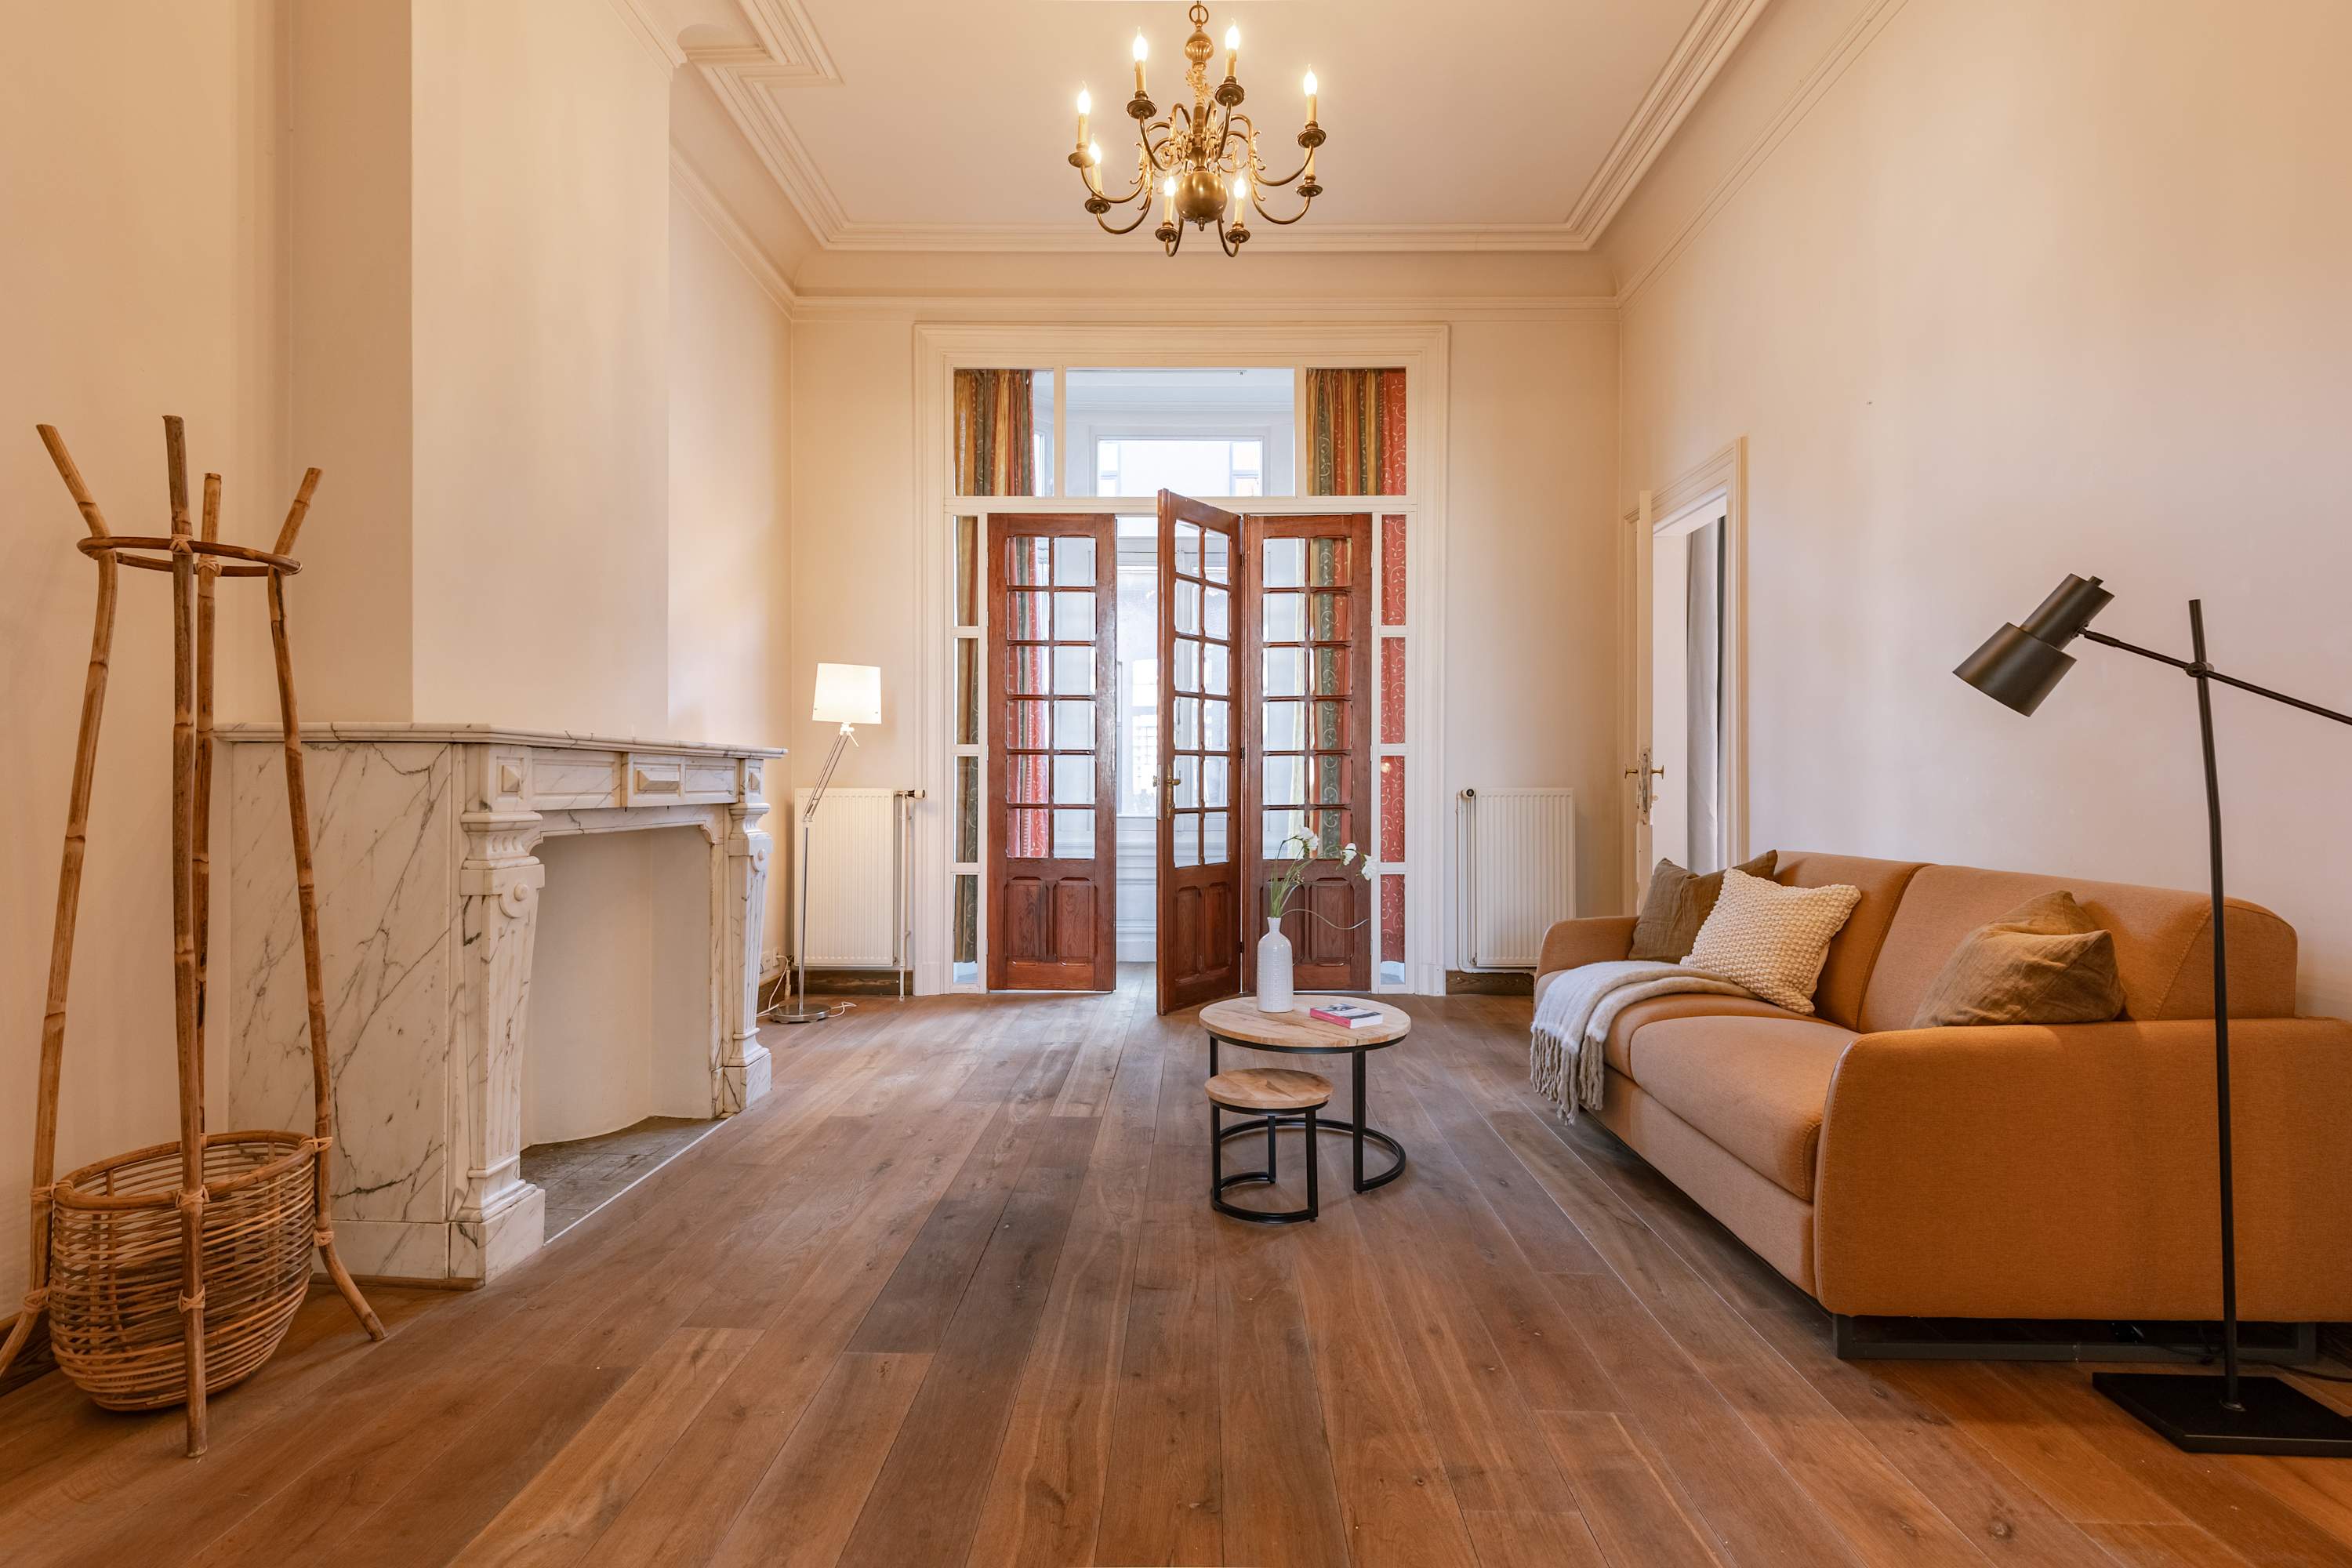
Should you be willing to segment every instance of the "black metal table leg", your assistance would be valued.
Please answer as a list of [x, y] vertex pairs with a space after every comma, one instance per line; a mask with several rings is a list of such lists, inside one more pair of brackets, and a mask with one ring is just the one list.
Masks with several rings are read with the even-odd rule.
[[1353, 1187], [1358, 1192], [1365, 1191], [1363, 1153], [1366, 1114], [1365, 1051], [1360, 1047], [1352, 1052], [1352, 1121]]

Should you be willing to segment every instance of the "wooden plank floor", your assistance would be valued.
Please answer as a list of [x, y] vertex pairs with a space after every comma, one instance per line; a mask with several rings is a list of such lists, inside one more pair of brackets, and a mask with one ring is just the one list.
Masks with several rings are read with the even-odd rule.
[[[466, 1295], [377, 1289], [391, 1341], [366, 1346], [333, 1298], [313, 1298], [273, 1364], [214, 1405], [212, 1454], [179, 1458], [177, 1417], [105, 1415], [52, 1375], [0, 1400], [0, 1563], [33, 1563], [972, 1564], [1721, 1565], [2352, 1565], [2352, 1465], [2182, 1456], [2093, 1395], [2081, 1366], [1839, 1363], [1823, 1314], [1602, 1131], [1560, 1124], [1525, 1088], [1525, 999], [1413, 1000], [1414, 1037], [1373, 1058], [1371, 1113], [1412, 1152], [1407, 1177], [1370, 1194], [1347, 1191], [1344, 1143], [1326, 1142], [1319, 1224], [1253, 1228], [1207, 1209], [1203, 1045], [1191, 1017], [1155, 1018], [1142, 968], [1111, 995], [868, 1002], [836, 1023], [771, 1034], [776, 1092], [489, 1289]], [[1282, 1189], [1256, 1203], [1298, 1203], [1296, 1139]]]

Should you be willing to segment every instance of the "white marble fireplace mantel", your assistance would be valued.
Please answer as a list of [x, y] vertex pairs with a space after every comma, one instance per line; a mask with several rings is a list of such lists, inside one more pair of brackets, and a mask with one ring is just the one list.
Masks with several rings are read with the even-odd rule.
[[[708, 1039], [687, 1044], [707, 1053], [711, 1115], [733, 1114], [768, 1090], [770, 1058], [757, 1037], [757, 996], [769, 853], [763, 773], [781, 750], [460, 725], [330, 722], [301, 727], [316, 868], [336, 1120], [334, 1224], [342, 1256], [357, 1275], [480, 1283], [528, 1258], [543, 1243], [544, 1194], [521, 1177], [523, 1058], [539, 896], [546, 876], [532, 850], [547, 837], [686, 826], [709, 843], [711, 952]], [[311, 1074], [279, 728], [227, 724], [219, 728], [227, 824], [215, 856], [227, 906], [216, 916], [213, 967], [225, 1026], [231, 1126], [308, 1126]]]

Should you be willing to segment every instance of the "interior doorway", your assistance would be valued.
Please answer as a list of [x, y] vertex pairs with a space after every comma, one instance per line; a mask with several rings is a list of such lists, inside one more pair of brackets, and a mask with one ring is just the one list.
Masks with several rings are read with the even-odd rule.
[[1703, 875], [1745, 858], [1744, 524], [1740, 449], [1737, 443], [1699, 471], [1657, 497], [1644, 494], [1642, 510], [1628, 521], [1633, 532], [1630, 582], [1634, 680], [1629, 803], [1632, 816], [1630, 883], [1638, 900], [1658, 858], [1670, 858]]

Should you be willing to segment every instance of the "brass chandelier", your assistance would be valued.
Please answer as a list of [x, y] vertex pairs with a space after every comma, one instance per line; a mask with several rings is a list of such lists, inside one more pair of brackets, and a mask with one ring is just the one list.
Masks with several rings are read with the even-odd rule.
[[[1076, 145], [1067, 160], [1080, 173], [1087, 193], [1085, 208], [1107, 233], [1130, 234], [1150, 216], [1156, 184], [1161, 219], [1153, 233], [1171, 258], [1181, 247], [1185, 226], [1215, 230], [1224, 254], [1234, 257], [1250, 238], [1249, 208], [1271, 224], [1285, 226], [1299, 221], [1322, 189], [1316, 178], [1316, 151], [1327, 138], [1316, 121], [1318, 81], [1311, 68], [1305, 74], [1306, 121], [1296, 141], [1306, 152], [1301, 167], [1282, 179], [1269, 176], [1259, 155], [1256, 126], [1240, 109], [1245, 95], [1236, 78], [1239, 27], [1226, 29], [1225, 77], [1213, 89], [1207, 73], [1214, 47], [1206, 29], [1210, 12], [1197, 2], [1188, 8], [1193, 30], [1184, 47], [1192, 103], [1176, 103], [1163, 118], [1146, 90], [1147, 40], [1139, 29], [1133, 44], [1135, 92], [1126, 110], [1138, 127], [1139, 144], [1134, 186], [1116, 198], [1106, 195], [1101, 181], [1102, 149], [1088, 137], [1091, 94], [1080, 90]], [[1266, 189], [1295, 185], [1303, 201], [1298, 212], [1278, 218], [1263, 205]], [[1135, 218], [1120, 226], [1105, 221], [1103, 214], [1130, 203], [1137, 208]]]

